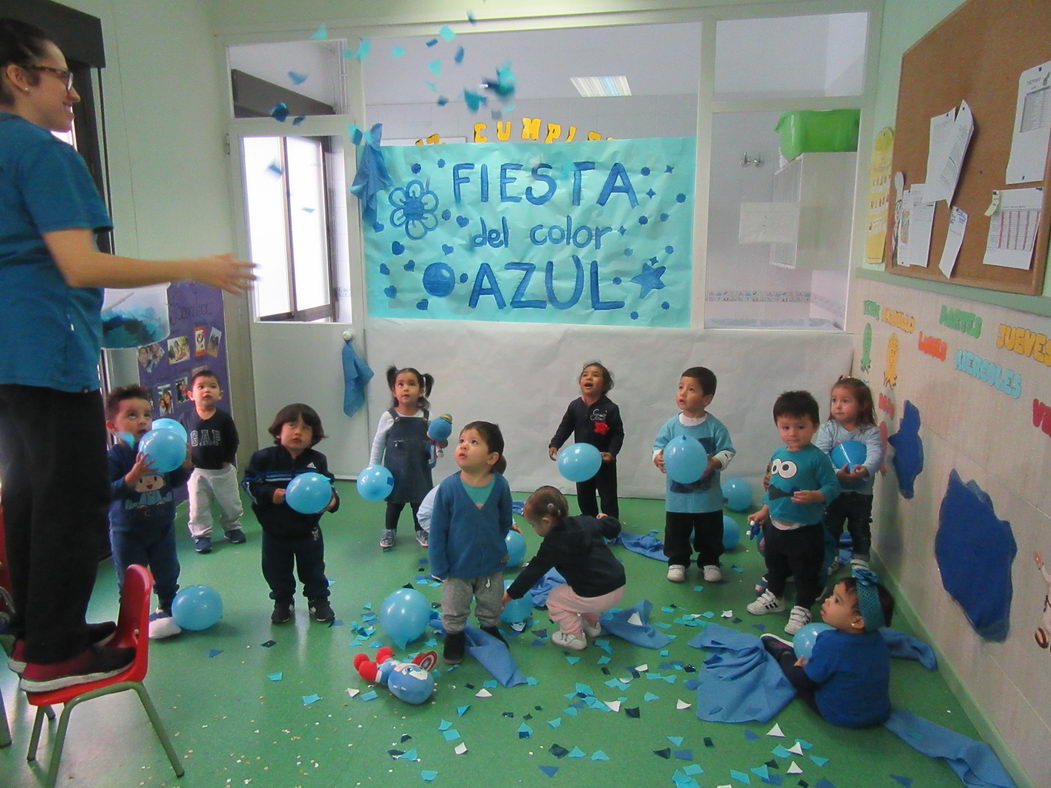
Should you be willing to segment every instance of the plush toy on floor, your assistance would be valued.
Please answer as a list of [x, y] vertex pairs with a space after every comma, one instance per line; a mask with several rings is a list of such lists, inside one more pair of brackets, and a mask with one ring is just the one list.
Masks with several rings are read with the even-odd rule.
[[385, 645], [377, 651], [375, 660], [370, 660], [367, 654], [359, 653], [354, 658], [353, 663], [360, 676], [369, 682], [385, 684], [394, 696], [412, 705], [418, 705], [427, 701], [433, 693], [435, 682], [429, 671], [437, 663], [437, 655], [433, 650], [419, 654], [410, 662], [400, 662], [393, 659], [393, 650]]

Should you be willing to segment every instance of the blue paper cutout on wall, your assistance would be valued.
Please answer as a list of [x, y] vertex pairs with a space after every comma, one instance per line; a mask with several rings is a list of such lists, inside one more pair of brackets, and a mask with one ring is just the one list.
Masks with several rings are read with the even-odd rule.
[[923, 469], [924, 454], [922, 440], [919, 434], [921, 423], [919, 411], [910, 401], [905, 400], [903, 416], [897, 433], [889, 437], [888, 441], [895, 451], [893, 462], [902, 496], [910, 500], [914, 494], [914, 482]]
[[1000, 642], [1007, 638], [1012, 594], [1011, 567], [1017, 548], [1009, 522], [997, 518], [990, 497], [973, 480], [965, 484], [953, 469], [940, 509], [939, 526], [935, 541], [935, 552], [945, 590], [959, 603], [974, 629], [983, 639]]

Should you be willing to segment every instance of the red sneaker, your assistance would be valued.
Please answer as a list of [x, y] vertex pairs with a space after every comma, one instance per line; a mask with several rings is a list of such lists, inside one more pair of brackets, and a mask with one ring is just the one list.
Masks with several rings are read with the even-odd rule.
[[111, 648], [103, 646], [90, 646], [87, 650], [65, 661], [51, 664], [28, 663], [22, 675], [20, 687], [25, 692], [38, 692], [51, 691], [79, 684], [96, 681], [114, 676], [122, 672], [134, 660], [135, 648]]
[[[101, 622], [87, 625], [89, 640], [89, 644], [103, 646], [111, 641], [116, 631], [116, 622]], [[8, 666], [11, 671], [21, 676], [26, 666], [24, 640], [20, 638], [14, 641], [13, 647], [8, 659]]]

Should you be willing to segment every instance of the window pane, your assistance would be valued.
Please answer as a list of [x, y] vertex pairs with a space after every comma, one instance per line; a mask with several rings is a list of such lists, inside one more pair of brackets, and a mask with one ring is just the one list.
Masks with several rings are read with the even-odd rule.
[[289, 123], [299, 116], [330, 115], [344, 112], [346, 106], [344, 81], [341, 72], [341, 58], [342, 42], [334, 40], [265, 43], [232, 46], [227, 49], [232, 89], [234, 117], [266, 117], [280, 103], [284, 103]]
[[291, 312], [292, 306], [290, 297], [284, 175], [285, 164], [282, 152], [281, 137], [256, 137], [243, 139], [245, 199], [251, 259], [256, 263], [258, 280], [254, 288], [257, 317]]
[[330, 304], [328, 244], [321, 140], [289, 137], [286, 141], [287, 149], [287, 175], [289, 187], [289, 213], [292, 236], [292, 248], [297, 312]]
[[844, 13], [840, 14], [750, 19], [724, 20], [717, 23], [715, 93], [717, 100], [796, 97], [840, 96], [859, 95], [863, 89], [867, 13]]

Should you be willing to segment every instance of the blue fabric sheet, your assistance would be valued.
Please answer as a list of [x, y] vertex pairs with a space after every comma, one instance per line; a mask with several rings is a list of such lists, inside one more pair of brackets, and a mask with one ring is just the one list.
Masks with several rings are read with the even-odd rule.
[[542, 608], [546, 607], [547, 602], [547, 598], [551, 590], [558, 585], [565, 584], [566, 580], [556, 569], [552, 568], [540, 578], [530, 591], [534, 607]]
[[381, 146], [382, 124], [376, 123], [366, 132], [354, 126], [348, 128], [353, 143], [359, 147], [358, 169], [349, 191], [359, 198], [363, 220], [370, 226], [377, 221], [377, 209], [379, 202], [379, 192], [393, 185], [386, 164]]
[[[666, 634], [658, 632], [648, 623], [652, 603], [647, 600], [643, 600], [634, 606], [623, 609], [616, 609], [609, 611], [602, 616], [601, 621], [603, 631], [640, 646], [657, 649], [662, 648], [671, 642], [672, 638]], [[642, 625], [631, 623], [628, 619], [637, 613]]]
[[936, 656], [933, 651], [927, 644], [912, 636], [894, 629], [883, 628], [879, 631], [887, 645], [892, 657], [917, 660], [926, 668], [932, 672], [938, 668]]
[[651, 533], [640, 535], [623, 531], [613, 542], [622, 544], [626, 549], [649, 558], [661, 561], [667, 561], [667, 556], [665, 555], [662, 541]]
[[345, 387], [343, 405], [344, 412], [348, 417], [353, 416], [365, 401], [367, 384], [374, 374], [370, 367], [356, 353], [351, 342], [346, 341], [342, 350], [342, 361]]
[[795, 696], [795, 691], [774, 658], [763, 648], [759, 637], [710, 623], [703, 631], [688, 642], [690, 646], [715, 652], [705, 660], [706, 669], [700, 673], [697, 683], [696, 714], [701, 721], [730, 722], [768, 721], [783, 709]]
[[991, 748], [983, 742], [978, 742], [900, 709], [895, 709], [884, 726], [918, 751], [929, 756], [945, 760], [967, 788], [1014, 788], [1014, 783]]
[[475, 627], [465, 626], [466, 649], [468, 654], [474, 658], [488, 670], [496, 681], [506, 688], [527, 683], [526, 677], [520, 672], [506, 644], [495, 637]]

